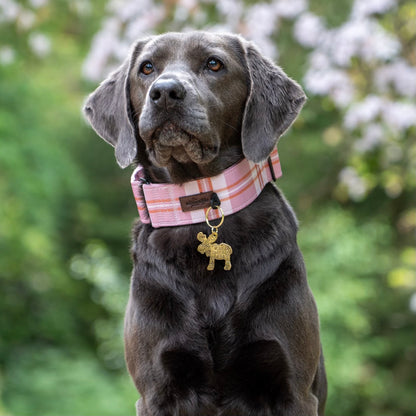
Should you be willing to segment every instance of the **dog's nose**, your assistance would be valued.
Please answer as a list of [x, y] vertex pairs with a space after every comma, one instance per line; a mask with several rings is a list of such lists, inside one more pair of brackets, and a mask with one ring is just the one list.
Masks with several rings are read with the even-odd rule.
[[186, 95], [186, 90], [182, 83], [176, 79], [171, 78], [167, 79], [159, 79], [153, 84], [149, 93], [150, 98], [156, 105], [167, 108], [172, 107], [176, 105], [184, 99]]

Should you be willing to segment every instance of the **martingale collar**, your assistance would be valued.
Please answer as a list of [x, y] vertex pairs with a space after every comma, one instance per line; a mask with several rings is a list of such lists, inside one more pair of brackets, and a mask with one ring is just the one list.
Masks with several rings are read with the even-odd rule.
[[[238, 212], [253, 202], [260, 194], [267, 183], [279, 178], [282, 174], [278, 152], [275, 148], [267, 160], [257, 163], [244, 159], [230, 167], [217, 176], [198, 179], [180, 185], [174, 184], [158, 184], [146, 183], [144, 168], [140, 164], [134, 171], [131, 178], [132, 188], [140, 217], [142, 223], [151, 224], [154, 228], [201, 223], [206, 221], [205, 213], [207, 208], [211, 205], [211, 196], [216, 193], [220, 201], [222, 210], [225, 216]], [[208, 219], [212, 220], [220, 217], [219, 209], [209, 211]]]

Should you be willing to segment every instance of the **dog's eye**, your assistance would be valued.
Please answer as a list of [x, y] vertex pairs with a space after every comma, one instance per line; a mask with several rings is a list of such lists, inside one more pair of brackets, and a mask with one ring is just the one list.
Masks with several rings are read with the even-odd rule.
[[219, 59], [212, 57], [210, 57], [207, 62], [207, 64], [206, 64], [208, 69], [214, 72], [217, 72], [221, 70], [224, 66], [224, 65]]
[[146, 61], [142, 63], [140, 67], [140, 72], [144, 74], [145, 75], [149, 75], [154, 71], [154, 67], [152, 63], [150, 61]]

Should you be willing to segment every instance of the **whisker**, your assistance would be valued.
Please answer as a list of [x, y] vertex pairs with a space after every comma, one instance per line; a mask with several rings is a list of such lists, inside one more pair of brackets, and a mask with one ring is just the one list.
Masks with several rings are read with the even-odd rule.
[[239, 130], [230, 124], [221, 119], [218, 119], [218, 121], [222, 123], [228, 127], [229, 127], [235, 131], [238, 132]]

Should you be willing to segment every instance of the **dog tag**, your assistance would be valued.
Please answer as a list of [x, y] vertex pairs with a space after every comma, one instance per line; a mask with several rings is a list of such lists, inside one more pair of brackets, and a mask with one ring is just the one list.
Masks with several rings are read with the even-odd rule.
[[208, 237], [202, 232], [197, 233], [197, 239], [201, 242], [197, 249], [199, 253], [204, 254], [209, 258], [209, 263], [206, 269], [210, 271], [214, 270], [215, 264], [215, 260], [225, 260], [224, 270], [231, 270], [231, 264], [230, 257], [232, 253], [232, 249], [230, 245], [223, 243], [218, 244], [216, 241], [218, 237], [218, 229], [223, 223], [224, 219], [224, 215], [222, 210], [220, 207], [216, 207], [221, 211], [222, 217], [220, 223], [216, 226], [210, 225], [208, 218], [208, 214], [212, 208], [210, 207], [206, 212], [206, 221], [208, 225], [211, 229], [211, 233]]

